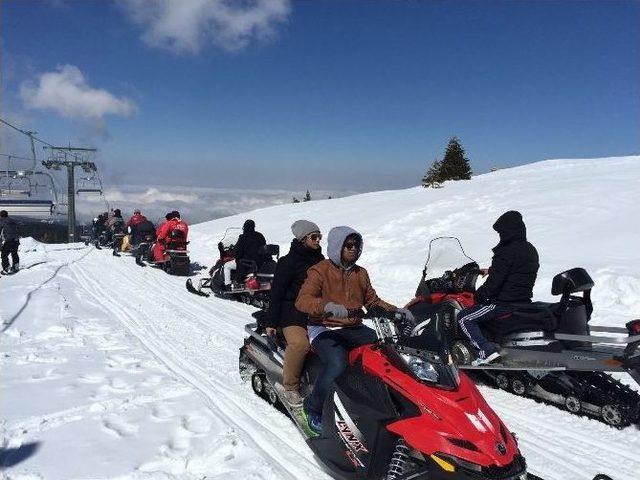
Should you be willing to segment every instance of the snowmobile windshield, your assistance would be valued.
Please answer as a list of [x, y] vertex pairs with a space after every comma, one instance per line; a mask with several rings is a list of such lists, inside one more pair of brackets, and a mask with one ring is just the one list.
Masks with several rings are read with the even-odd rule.
[[445, 292], [474, 291], [478, 270], [478, 264], [466, 254], [458, 238], [454, 237], [439, 237], [432, 240], [429, 244], [427, 260], [423, 272], [422, 280], [417, 292], [417, 296], [424, 295], [434, 291]]
[[236, 227], [231, 227], [226, 229], [220, 243], [222, 243], [224, 250], [227, 250], [234, 247], [236, 244], [240, 235], [242, 232], [242, 228]]
[[429, 244], [428, 255], [425, 266], [426, 278], [440, 278], [447, 272], [457, 269], [471, 263], [477, 263], [473, 259], [467, 256], [458, 238], [454, 237], [438, 237], [431, 240]]

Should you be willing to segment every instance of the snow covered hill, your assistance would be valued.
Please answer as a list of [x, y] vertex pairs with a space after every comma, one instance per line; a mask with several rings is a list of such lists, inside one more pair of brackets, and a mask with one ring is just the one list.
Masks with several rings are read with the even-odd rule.
[[[3, 323], [0, 395], [3, 475], [11, 479], [143, 479], [152, 478], [289, 479], [326, 478], [288, 419], [256, 397], [237, 375], [237, 355], [252, 308], [224, 300], [192, 296], [184, 288], [184, 278], [171, 277], [156, 269], [136, 267], [131, 257], [118, 258], [82, 245], [43, 245], [26, 239], [21, 246], [23, 272], [0, 280], [0, 313]], [[362, 232], [365, 242], [361, 264], [367, 267], [380, 297], [401, 305], [413, 295], [431, 238], [447, 234], [459, 237], [467, 253], [482, 265], [488, 264], [497, 236], [490, 226], [507, 209], [522, 211], [530, 239], [540, 252], [541, 266], [536, 292], [538, 299], [551, 299], [550, 286], [554, 273], [575, 266], [585, 266], [596, 282], [594, 324], [619, 325], [640, 315], [640, 272], [638, 206], [640, 202], [640, 156], [602, 159], [547, 161], [481, 175], [467, 182], [449, 183], [439, 190], [417, 188], [365, 194], [346, 198], [277, 206], [193, 226], [191, 240], [192, 261], [207, 267], [217, 255], [216, 244], [227, 227], [239, 226], [250, 217], [271, 243], [279, 243], [284, 254], [288, 249], [291, 222], [301, 218], [312, 219], [326, 232], [334, 225], [350, 225]], [[640, 432], [634, 426], [619, 432], [593, 420], [570, 416], [554, 408], [483, 387], [487, 400], [519, 437], [531, 471], [547, 479], [589, 479], [601, 471], [618, 480], [638, 479]]]

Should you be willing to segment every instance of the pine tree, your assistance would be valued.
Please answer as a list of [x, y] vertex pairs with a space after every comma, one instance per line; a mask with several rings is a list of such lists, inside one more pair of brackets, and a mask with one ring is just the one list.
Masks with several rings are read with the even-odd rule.
[[467, 180], [471, 178], [472, 172], [469, 161], [465, 156], [465, 151], [462, 147], [458, 138], [454, 136], [450, 139], [446, 149], [445, 154], [440, 167], [440, 181], [451, 180]]
[[422, 179], [422, 186], [426, 188], [430, 187], [433, 188], [438, 188], [441, 186], [442, 180], [440, 176], [440, 171], [442, 162], [436, 159], [425, 174]]
[[294, 196], [292, 199], [292, 203], [300, 203], [300, 200]]
[[309, 190], [307, 190], [305, 195], [302, 200], [304, 202], [311, 201], [312, 199]]

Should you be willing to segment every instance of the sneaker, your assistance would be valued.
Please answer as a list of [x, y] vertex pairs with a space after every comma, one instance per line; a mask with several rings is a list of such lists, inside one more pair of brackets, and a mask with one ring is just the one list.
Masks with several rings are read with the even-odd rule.
[[322, 416], [318, 414], [307, 411], [305, 407], [303, 410], [303, 414], [307, 422], [309, 429], [316, 435], [320, 435], [322, 432]]
[[501, 354], [497, 351], [495, 351], [490, 354], [484, 358], [478, 358], [472, 362], [472, 365], [475, 366], [485, 365], [497, 362], [501, 357]]
[[300, 394], [298, 390], [284, 390], [284, 400], [292, 407], [300, 407], [302, 404], [304, 399]]

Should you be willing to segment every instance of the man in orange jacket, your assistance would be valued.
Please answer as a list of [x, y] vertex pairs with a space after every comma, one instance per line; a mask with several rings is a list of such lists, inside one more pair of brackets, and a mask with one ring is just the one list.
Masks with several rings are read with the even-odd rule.
[[367, 271], [355, 263], [362, 253], [363, 241], [361, 234], [348, 226], [334, 227], [328, 234], [327, 259], [320, 262], [309, 268], [305, 282], [302, 286], [295, 303], [297, 309], [309, 315], [308, 333], [312, 348], [320, 357], [323, 365], [314, 385], [313, 392], [304, 400], [304, 410], [310, 429], [319, 434], [322, 428], [322, 410], [325, 398], [334, 381], [346, 369], [349, 351], [354, 348], [375, 342], [377, 338], [375, 331], [368, 327], [362, 325], [360, 319], [348, 318], [350, 311], [376, 307], [391, 312], [399, 311], [405, 314], [407, 319], [412, 320], [413, 316], [408, 310], [399, 308], [380, 299], [372, 286]]

